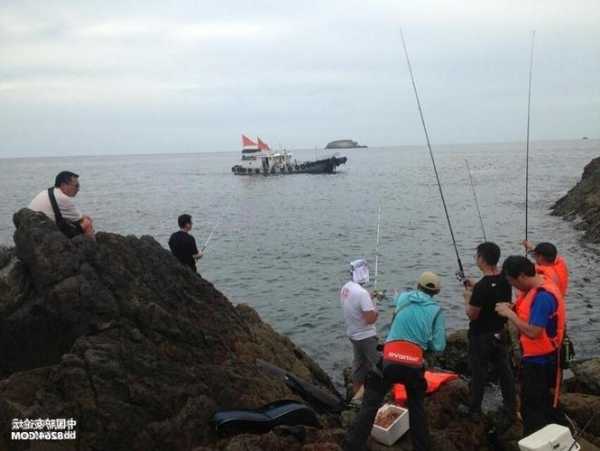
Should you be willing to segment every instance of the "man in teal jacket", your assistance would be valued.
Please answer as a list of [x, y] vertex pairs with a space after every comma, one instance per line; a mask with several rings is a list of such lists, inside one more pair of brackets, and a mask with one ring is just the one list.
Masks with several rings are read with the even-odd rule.
[[441, 286], [439, 276], [430, 272], [425, 272], [419, 277], [416, 290], [401, 294], [393, 302], [395, 306], [395, 315], [384, 348], [383, 357], [378, 366], [369, 372], [365, 385], [365, 392], [361, 408], [344, 440], [344, 451], [366, 451], [366, 443], [378, 410], [381, 406], [386, 395], [394, 383], [402, 383], [406, 387], [412, 443], [414, 451], [426, 451], [430, 449], [430, 441], [424, 404], [424, 400], [427, 384], [424, 375], [424, 351], [444, 351], [446, 344], [446, 336], [444, 316], [433, 296], [439, 293]]

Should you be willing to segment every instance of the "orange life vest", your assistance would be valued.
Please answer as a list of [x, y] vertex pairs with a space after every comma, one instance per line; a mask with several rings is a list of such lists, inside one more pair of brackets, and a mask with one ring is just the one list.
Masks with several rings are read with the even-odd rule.
[[[447, 382], [458, 379], [459, 375], [452, 372], [447, 372], [425, 371], [424, 375], [427, 385], [426, 393], [428, 394], [439, 390], [441, 386]], [[393, 384], [393, 395], [396, 404], [405, 405], [408, 397], [404, 384]]]
[[564, 298], [560, 290], [552, 280], [552, 271], [542, 266], [538, 268], [538, 272], [543, 276], [543, 283], [538, 287], [520, 295], [515, 304], [515, 312], [520, 319], [528, 323], [530, 317], [532, 305], [536, 295], [541, 291], [545, 291], [553, 295], [557, 302], [557, 307], [552, 317], [556, 319], [556, 337], [549, 337], [544, 328], [539, 336], [534, 339], [528, 337], [524, 334], [520, 334], [520, 341], [523, 354], [524, 357], [544, 355], [549, 354], [557, 350], [562, 342], [564, 335], [566, 319], [566, 314]]
[[563, 296], [567, 296], [566, 295], [568, 289], [569, 277], [568, 268], [565, 260], [562, 256], [558, 256], [555, 260], [553, 267], [555, 271], [558, 276], [559, 280], [558, 286]]
[[559, 289], [564, 297], [566, 294], [568, 287], [569, 278], [568, 269], [566, 262], [562, 256], [557, 256], [553, 264], [536, 265], [536, 272], [542, 273], [541, 267], [545, 270], [545, 274], [549, 276]]

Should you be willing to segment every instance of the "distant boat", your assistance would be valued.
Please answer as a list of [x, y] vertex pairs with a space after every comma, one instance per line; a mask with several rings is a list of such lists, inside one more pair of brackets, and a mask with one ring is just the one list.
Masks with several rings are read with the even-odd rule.
[[583, 140], [588, 140], [588, 137], [587, 136], [583, 136], [582, 139]]
[[369, 147], [365, 145], [360, 145], [355, 141], [348, 139], [341, 139], [343, 140], [338, 140], [328, 143], [325, 149], [339, 149], [360, 148], [365, 148]]
[[280, 152], [272, 152], [269, 146], [258, 137], [256, 142], [242, 134], [242, 153], [241, 164], [237, 164], [231, 168], [234, 175], [257, 175], [311, 173], [311, 174], [326, 173], [334, 173], [339, 165], [346, 163], [347, 158], [334, 155], [330, 157], [312, 161], [299, 162], [292, 158], [292, 154], [284, 150]]

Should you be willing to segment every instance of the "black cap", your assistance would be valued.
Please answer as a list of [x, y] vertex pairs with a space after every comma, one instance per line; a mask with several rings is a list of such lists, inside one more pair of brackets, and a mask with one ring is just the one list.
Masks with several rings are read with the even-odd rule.
[[557, 256], [557, 250], [555, 246], [551, 243], [547, 242], [542, 242], [537, 244], [533, 251], [535, 255], [541, 257], [549, 263], [553, 263]]

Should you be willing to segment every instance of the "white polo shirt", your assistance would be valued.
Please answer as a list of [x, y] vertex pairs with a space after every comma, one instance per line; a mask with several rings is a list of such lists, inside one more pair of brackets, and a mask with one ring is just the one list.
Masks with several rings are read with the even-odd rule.
[[[83, 216], [73, 201], [73, 198], [68, 196], [61, 191], [60, 188], [54, 188], [54, 194], [61, 214], [65, 220], [76, 221], [80, 220]], [[48, 191], [44, 190], [34, 197], [28, 207], [31, 210], [43, 213], [55, 222], [56, 221], [53, 209], [48, 195]]]
[[347, 336], [353, 340], [362, 340], [376, 335], [376, 329], [375, 324], [367, 324], [363, 317], [363, 312], [371, 311], [375, 311], [376, 308], [367, 290], [357, 283], [350, 281], [344, 285], [340, 293], [340, 299], [346, 324]]

